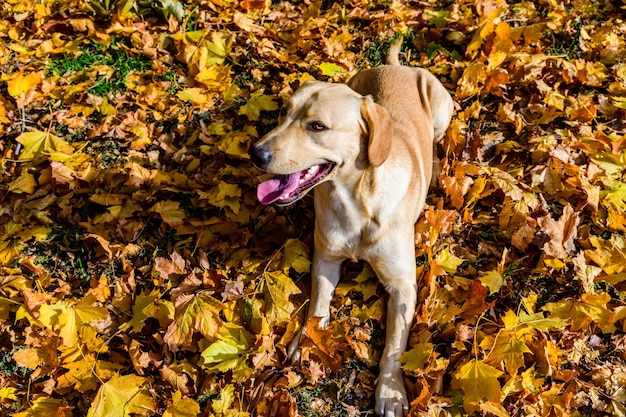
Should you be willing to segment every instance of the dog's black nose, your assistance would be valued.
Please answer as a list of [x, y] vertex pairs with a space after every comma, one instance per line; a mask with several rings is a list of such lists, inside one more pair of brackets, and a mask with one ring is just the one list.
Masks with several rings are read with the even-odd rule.
[[271, 159], [271, 154], [268, 149], [255, 145], [250, 148], [249, 153], [252, 162], [259, 167], [262, 168], [266, 167], [270, 163]]

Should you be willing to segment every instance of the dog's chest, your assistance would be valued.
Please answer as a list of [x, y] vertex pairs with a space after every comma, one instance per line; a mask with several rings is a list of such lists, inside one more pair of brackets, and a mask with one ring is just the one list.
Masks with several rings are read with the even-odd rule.
[[349, 258], [353, 260], [368, 260], [376, 250], [384, 226], [377, 217], [373, 216], [358, 205], [353, 204], [352, 200], [346, 201], [334, 195], [332, 199], [316, 197], [316, 249], [321, 249], [335, 256]]

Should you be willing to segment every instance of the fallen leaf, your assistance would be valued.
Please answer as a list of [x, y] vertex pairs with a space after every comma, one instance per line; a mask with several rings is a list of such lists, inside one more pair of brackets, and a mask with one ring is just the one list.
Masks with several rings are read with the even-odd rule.
[[201, 412], [200, 406], [196, 401], [191, 398], [182, 398], [182, 395], [180, 391], [176, 391], [173, 395], [172, 399], [173, 401], [171, 405], [167, 408], [163, 414], [163, 417], [196, 417]]
[[501, 394], [501, 387], [498, 378], [504, 373], [480, 360], [473, 359], [456, 369], [458, 370], [453, 374], [452, 386], [463, 390], [464, 394], [463, 401], [463, 408], [470, 413], [480, 410], [480, 401], [484, 399], [490, 402], [499, 403]]
[[133, 414], [141, 414], [145, 412], [156, 412], [155, 401], [145, 386], [150, 380], [136, 375], [115, 376], [101, 385], [87, 413], [87, 417], [98, 417], [125, 416]]
[[7, 82], [8, 86], [7, 88], [9, 95], [16, 99], [20, 98], [21, 95], [27, 92], [42, 83], [44, 76], [42, 72], [33, 72], [27, 74], [21, 73], [17, 75], [13, 78]]
[[25, 147], [19, 155], [19, 160], [26, 160], [49, 154], [54, 151], [61, 152], [68, 155], [74, 152], [74, 148], [67, 142], [53, 135], [49, 132], [45, 132], [37, 130], [23, 133], [15, 139]]
[[261, 111], [271, 111], [276, 110], [279, 108], [278, 104], [274, 101], [274, 97], [270, 95], [264, 95], [264, 90], [257, 90], [251, 94], [250, 98], [245, 105], [241, 106], [238, 114], [247, 116], [249, 120], [254, 121], [259, 120]]
[[224, 309], [224, 305], [208, 294], [200, 292], [200, 293], [182, 295], [176, 298], [175, 303], [175, 316], [174, 320], [168, 327], [163, 340], [174, 353], [181, 348], [185, 348], [191, 346], [193, 333], [198, 333], [210, 340], [215, 340], [219, 333], [219, 329], [223, 326], [223, 322], [220, 316], [220, 312]]

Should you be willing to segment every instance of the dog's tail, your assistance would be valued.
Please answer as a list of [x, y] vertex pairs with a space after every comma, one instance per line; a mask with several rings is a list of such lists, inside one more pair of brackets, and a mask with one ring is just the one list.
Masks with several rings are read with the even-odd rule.
[[387, 58], [387, 64], [390, 65], [397, 65], [397, 66], [401, 65], [401, 63], [399, 57], [400, 52], [403, 40], [402, 36], [395, 40], [394, 42], [390, 47], [389, 52]]

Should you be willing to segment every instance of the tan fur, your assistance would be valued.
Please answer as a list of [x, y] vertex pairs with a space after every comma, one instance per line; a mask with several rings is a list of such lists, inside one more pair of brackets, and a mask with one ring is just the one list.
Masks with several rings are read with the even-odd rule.
[[[322, 326], [330, 319], [330, 302], [339, 279], [341, 263], [346, 259], [363, 259], [370, 263], [389, 294], [387, 309], [386, 344], [380, 363], [380, 372], [376, 393], [376, 412], [387, 417], [398, 417], [406, 414], [409, 404], [398, 359], [405, 349], [417, 299], [414, 236], [414, 225], [423, 208], [431, 179], [433, 163], [433, 144], [442, 137], [449, 123], [453, 110], [452, 99], [440, 82], [427, 70], [394, 65], [379, 67], [357, 73], [346, 85], [317, 82], [305, 83], [292, 97], [286, 115], [276, 128], [255, 145], [271, 155], [271, 161], [263, 169], [278, 174], [286, 174], [302, 170], [314, 165], [329, 162], [336, 164], [335, 168], [315, 189], [315, 248], [312, 267], [312, 291], [308, 317], [321, 317]], [[305, 128], [310, 120], [321, 120], [328, 128], [328, 132], [312, 133]], [[293, 360], [299, 360], [299, 334], [288, 349]], [[397, 56], [389, 62], [399, 62]]]

